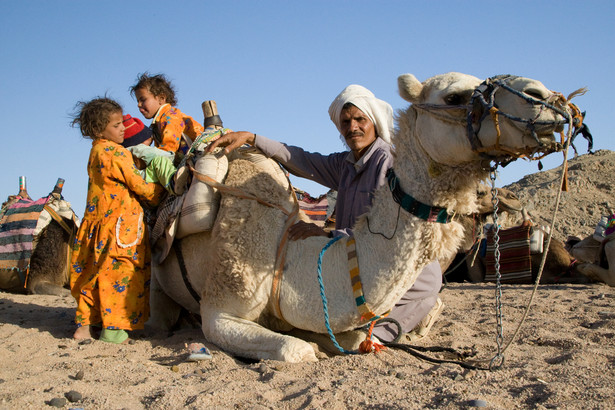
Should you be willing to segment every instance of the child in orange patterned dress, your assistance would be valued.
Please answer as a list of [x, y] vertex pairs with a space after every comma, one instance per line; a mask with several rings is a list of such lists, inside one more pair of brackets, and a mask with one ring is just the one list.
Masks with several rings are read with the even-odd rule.
[[203, 126], [191, 117], [183, 113], [176, 107], [177, 101], [174, 89], [171, 83], [163, 74], [151, 75], [148, 72], [138, 75], [137, 82], [130, 90], [135, 97], [141, 114], [147, 119], [152, 119], [151, 127], [154, 135], [155, 146], [163, 150], [185, 155], [191, 144], [204, 130]]
[[105, 97], [100, 97], [87, 102], [79, 102], [72, 126], [78, 125], [83, 136], [93, 140], [87, 168], [89, 177], [86, 209], [74, 243], [71, 258], [71, 292], [77, 302], [75, 321], [78, 327], [73, 336], [76, 340], [94, 337], [94, 328], [102, 327], [100, 340], [113, 343], [123, 343], [128, 337], [127, 331], [142, 329], [149, 315], [150, 251], [147, 226], [143, 221], [143, 210], [140, 200], [155, 206], [164, 190], [160, 185], [146, 182], [136, 168], [130, 152], [121, 145], [124, 140], [124, 129], [121, 106], [115, 101]]

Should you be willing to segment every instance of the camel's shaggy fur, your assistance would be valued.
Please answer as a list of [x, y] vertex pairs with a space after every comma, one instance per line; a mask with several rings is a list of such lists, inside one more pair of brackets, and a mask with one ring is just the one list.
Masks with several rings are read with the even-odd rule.
[[[71, 232], [67, 232], [57, 221], [51, 220], [49, 224], [42, 230], [38, 237], [38, 243], [30, 259], [30, 269], [26, 289], [28, 293], [36, 294], [69, 295], [70, 293], [66, 288], [70, 285], [69, 270], [67, 267], [68, 259], [68, 249], [70, 245]], [[74, 220], [61, 217], [65, 224], [75, 232], [77, 228]]]
[[[275, 331], [296, 328], [318, 333], [326, 333], [320, 288], [317, 278], [317, 260], [328, 238], [314, 237], [288, 243], [279, 300], [282, 318], [276, 317], [270, 295], [277, 247], [282, 235], [286, 216], [279, 210], [223, 193], [219, 213], [212, 231], [186, 237], [182, 241], [186, 266], [192, 286], [203, 296], [198, 304], [182, 285], [175, 254], [171, 253], [162, 265], [153, 264], [152, 325], [169, 325], [177, 315], [177, 311], [155, 299], [160, 295], [166, 304], [170, 299], [194, 312], [200, 308], [203, 332], [206, 338], [227, 351], [246, 357], [296, 362], [316, 360], [313, 348], [305, 341]], [[353, 229], [365, 300], [376, 314], [388, 311], [412, 285], [425, 265], [435, 259], [447, 259], [456, 251], [464, 236], [462, 224], [454, 221], [448, 224], [427, 222], [399, 208], [386, 185], [376, 190], [371, 210], [359, 219]], [[411, 106], [397, 114], [398, 127], [393, 140], [395, 148], [395, 171], [402, 189], [423, 203], [446, 208], [451, 212], [470, 214], [477, 210], [477, 184], [488, 176], [481, 157], [472, 151], [466, 135], [465, 110], [447, 110], [448, 121]], [[349, 277], [345, 237], [332, 245], [323, 256], [322, 269], [323, 285], [327, 296], [330, 325], [334, 333], [350, 331], [365, 323], [358, 315]], [[472, 92], [481, 82], [476, 77], [451, 72], [420, 83], [410, 74], [399, 78], [400, 94], [411, 103], [445, 104], [467, 104]], [[230, 163], [226, 184], [246, 191], [290, 210], [293, 205], [289, 189], [254, 164], [236, 160]], [[541, 110], [520, 99], [502, 95], [500, 106], [523, 118], [561, 119], [548, 110]], [[522, 127], [501, 120], [502, 144], [520, 149], [537, 144]], [[537, 81], [520, 78], [513, 81], [512, 86], [522, 91], [528, 86], [548, 96], [552, 93]], [[482, 125], [479, 135], [485, 146], [494, 145], [496, 138], [494, 126], [487, 120]], [[549, 133], [541, 129], [540, 138], [545, 142], [553, 142], [552, 126]]]

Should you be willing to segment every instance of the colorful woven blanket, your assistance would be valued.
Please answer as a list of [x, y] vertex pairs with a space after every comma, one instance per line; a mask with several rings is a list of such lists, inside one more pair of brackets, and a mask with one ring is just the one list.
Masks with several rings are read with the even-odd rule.
[[[532, 283], [532, 279], [530, 249], [530, 236], [531, 224], [525, 224], [513, 228], [500, 230], [499, 235], [500, 267], [501, 283]], [[485, 261], [486, 267], [485, 281], [496, 282], [495, 259], [495, 249], [493, 237], [493, 228], [487, 232]]]
[[3, 216], [0, 222], [0, 269], [16, 269], [20, 271], [27, 271], [33, 248], [34, 233], [40, 214], [49, 198], [45, 197], [35, 201], [22, 199], [11, 205]]
[[327, 194], [324, 194], [316, 198], [311, 197], [307, 192], [297, 191], [298, 204], [300, 208], [310, 219], [314, 223], [320, 226], [324, 226], [327, 218], [328, 202]]

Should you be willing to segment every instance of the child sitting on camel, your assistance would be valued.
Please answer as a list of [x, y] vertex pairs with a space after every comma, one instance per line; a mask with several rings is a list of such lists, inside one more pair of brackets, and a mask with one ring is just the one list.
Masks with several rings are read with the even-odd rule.
[[153, 139], [153, 134], [150, 128], [146, 127], [139, 119], [127, 114], [123, 116], [123, 123], [125, 127], [124, 142], [121, 144], [132, 153], [135, 165], [140, 171], [146, 182], [151, 182], [158, 183], [165, 187], [170, 194], [175, 195], [181, 195], [185, 189], [186, 183], [187, 173], [181, 173], [182, 179], [177, 173], [177, 168], [172, 164], [175, 157], [174, 153], [151, 146]]
[[[139, 110], [146, 119], [152, 119], [151, 127], [156, 147], [169, 152], [177, 153], [181, 156], [186, 154], [192, 143], [204, 130], [203, 126], [191, 117], [183, 113], [176, 107], [177, 101], [174, 88], [170, 82], [163, 74], [151, 75], [146, 72], [138, 76], [136, 84], [131, 87], [131, 93], [135, 96]], [[176, 155], [175, 166], [179, 162]]]
[[[173, 165], [177, 166], [188, 151], [194, 140], [203, 133], [204, 127], [190, 116], [183, 113], [176, 107], [177, 101], [174, 88], [170, 81], [162, 74], [151, 75], [146, 72], [139, 75], [136, 84], [131, 87], [130, 92], [135, 96], [139, 110], [146, 119], [153, 119], [150, 127], [156, 147], [160, 149], [174, 154]], [[171, 194], [181, 195], [186, 188], [188, 173], [186, 169], [181, 169], [177, 172], [169, 166], [165, 159], [156, 159], [156, 168], [164, 171], [159, 176], [160, 183], [164, 185]], [[150, 161], [157, 157], [156, 153], [144, 145], [140, 145], [130, 149], [134, 156], [141, 158], [149, 165]]]

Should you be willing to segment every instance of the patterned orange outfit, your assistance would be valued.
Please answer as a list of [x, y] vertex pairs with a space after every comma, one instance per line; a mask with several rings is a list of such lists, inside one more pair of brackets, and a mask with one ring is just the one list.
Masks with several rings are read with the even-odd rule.
[[190, 146], [182, 137], [182, 133], [189, 137], [193, 141], [202, 134], [204, 129], [202, 125], [189, 116], [182, 113], [179, 109], [168, 104], [164, 104], [157, 112], [152, 122], [152, 129], [154, 133], [154, 139], [156, 147], [169, 152], [179, 152], [185, 155]]
[[150, 248], [147, 226], [143, 219], [143, 209], [137, 198], [154, 205], [159, 201], [164, 188], [157, 184], [145, 182], [135, 167], [131, 153], [120, 145], [105, 139], [93, 140], [88, 165], [89, 178], [86, 210], [75, 240], [71, 257], [71, 291], [78, 304], [75, 321], [80, 326], [102, 323], [102, 328], [130, 330], [142, 329], [149, 315]]

